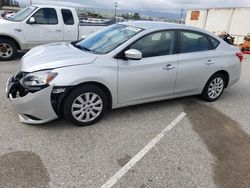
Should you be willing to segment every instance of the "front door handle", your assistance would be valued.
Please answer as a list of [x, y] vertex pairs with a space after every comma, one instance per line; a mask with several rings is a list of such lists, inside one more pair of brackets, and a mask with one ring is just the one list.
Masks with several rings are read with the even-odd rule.
[[213, 60], [208, 60], [204, 63], [207, 65], [211, 65], [215, 63]]
[[163, 69], [164, 70], [170, 70], [175, 68], [175, 66], [170, 64], [166, 65]]
[[56, 32], [62, 32], [62, 30], [58, 29], [56, 29]]

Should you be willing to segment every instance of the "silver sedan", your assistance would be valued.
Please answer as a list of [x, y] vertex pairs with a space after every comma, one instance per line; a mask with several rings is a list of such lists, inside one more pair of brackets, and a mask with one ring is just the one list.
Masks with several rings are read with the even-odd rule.
[[239, 49], [229, 45], [215, 35], [203, 30], [183, 25], [155, 22], [137, 21], [115, 24], [89, 36], [80, 42], [64, 43], [57, 43], [36, 47], [29, 51], [22, 59], [21, 71], [9, 79], [6, 88], [7, 96], [17, 112], [21, 122], [32, 124], [44, 123], [60, 117], [64, 117], [77, 125], [83, 126], [97, 123], [107, 110], [138, 104], [192, 95], [200, 95], [202, 99], [211, 102], [219, 98], [225, 89], [238, 81], [241, 73], [241, 63], [243, 56]]

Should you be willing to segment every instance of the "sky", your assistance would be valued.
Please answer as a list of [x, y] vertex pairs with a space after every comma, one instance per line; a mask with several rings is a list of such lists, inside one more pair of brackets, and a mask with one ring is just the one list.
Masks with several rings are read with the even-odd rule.
[[[203, 8], [226, 7], [250, 7], [250, 0], [106, 0], [102, 1], [98, 0], [32, 0], [34, 5], [35, 4], [49, 4], [79, 7], [96, 7], [101, 8], [99, 7], [108, 8], [113, 8], [114, 6], [114, 2], [117, 1], [118, 3], [118, 8], [123, 9], [134, 9], [162, 11], [172, 9], [176, 9]], [[30, 0], [16, 0], [23, 4], [24, 3], [26, 4], [30, 2]]]

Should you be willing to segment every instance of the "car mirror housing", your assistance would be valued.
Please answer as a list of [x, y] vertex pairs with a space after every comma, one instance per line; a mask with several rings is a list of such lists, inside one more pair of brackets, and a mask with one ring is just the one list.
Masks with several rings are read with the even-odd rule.
[[125, 56], [127, 59], [138, 60], [142, 59], [142, 53], [138, 50], [134, 49], [130, 49], [126, 51], [125, 52]]
[[36, 22], [35, 18], [33, 17], [30, 18], [28, 23], [31, 24], [35, 24]]

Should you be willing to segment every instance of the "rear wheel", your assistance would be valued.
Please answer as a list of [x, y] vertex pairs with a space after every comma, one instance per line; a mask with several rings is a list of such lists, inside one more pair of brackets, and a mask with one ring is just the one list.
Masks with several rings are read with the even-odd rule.
[[12, 60], [16, 57], [17, 53], [17, 48], [15, 44], [15, 43], [8, 39], [0, 39], [0, 61], [5, 61]]
[[84, 126], [91, 125], [99, 121], [106, 111], [107, 109], [107, 97], [103, 91], [98, 87], [93, 85], [84, 85], [84, 86], [77, 88], [71, 92], [67, 98], [66, 98], [63, 111], [64, 111], [64, 116], [70, 121], [75, 124], [79, 126]]
[[202, 99], [209, 102], [212, 102], [218, 99], [222, 94], [224, 90], [225, 86], [226, 80], [223, 74], [219, 73], [213, 75], [208, 81], [201, 95]]

